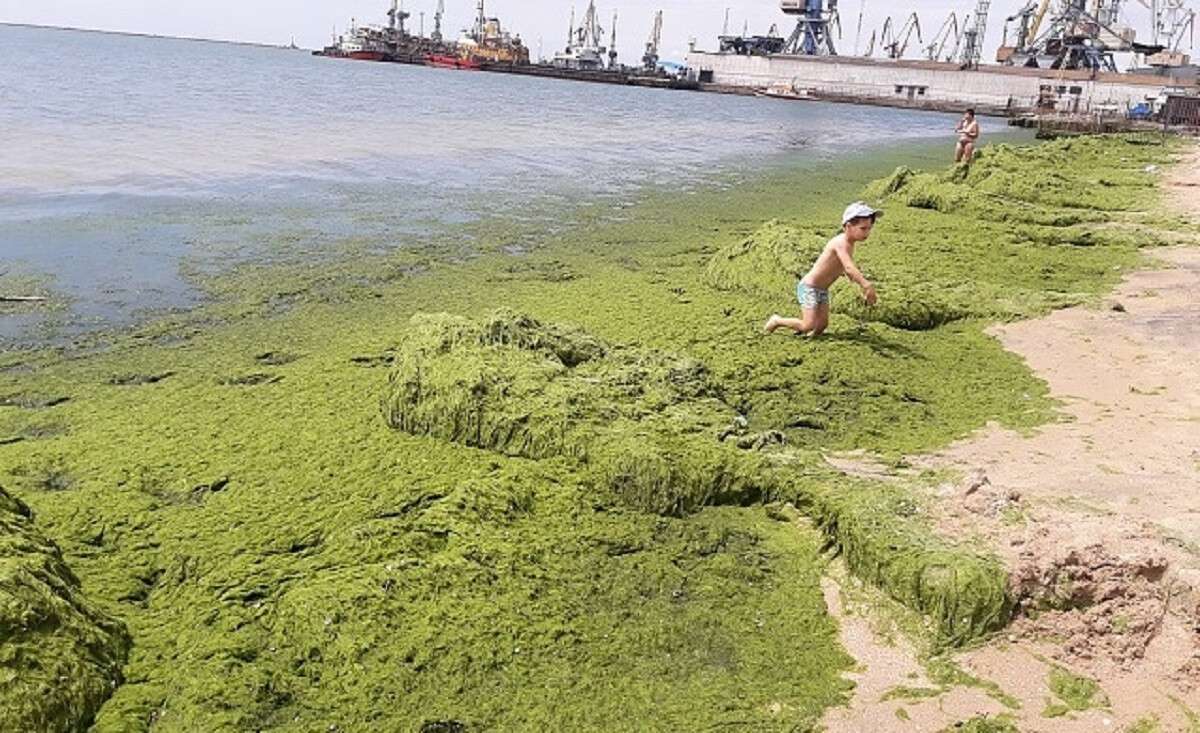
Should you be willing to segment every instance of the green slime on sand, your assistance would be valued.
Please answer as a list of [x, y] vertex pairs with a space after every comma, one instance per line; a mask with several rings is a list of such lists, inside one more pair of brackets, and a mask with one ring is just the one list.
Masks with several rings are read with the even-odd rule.
[[130, 645], [124, 625], [95, 608], [82, 594], [79, 581], [67, 566], [58, 547], [37, 530], [31, 509], [0, 487], [0, 685], [0, 703], [4, 730], [63, 732], [85, 728], [122, 680], [121, 671]]
[[[1004, 623], [1008, 605], [1000, 565], [931, 533], [918, 500], [901, 489], [846, 479], [823, 466], [820, 451], [860, 448], [889, 456], [941, 446], [992, 420], [1023, 430], [1055, 417], [1043, 385], [983, 331], [994, 320], [1026, 317], [1097, 298], [1139, 262], [1138, 247], [1165, 240], [1147, 214], [1157, 196], [1148, 166], [1170, 160], [1171, 143], [1112, 137], [999, 150], [927, 183], [962, 206], [926, 207], [907, 182], [886, 181], [888, 216], [858, 257], [881, 291], [882, 309], [866, 309], [844, 288], [835, 293], [833, 329], [817, 343], [757, 334], [768, 312], [790, 308], [799, 252], [834, 232], [817, 227], [884, 170], [874, 161], [843, 164], [818, 195], [796, 197], [813, 172], [775, 172], [726, 191], [647, 199], [615, 220], [592, 214], [520, 258], [502, 252], [513, 231], [501, 229], [452, 260], [424, 250], [367, 257], [351, 262], [241, 269], [210, 283], [216, 303], [115, 336], [92, 354], [48, 351], [0, 357], [0, 481], [38, 511], [39, 528], [58, 544], [92, 604], [127, 624], [133, 641], [122, 684], [97, 714], [95, 731], [298, 730], [543, 729], [807, 729], [849, 693], [840, 673], [849, 667], [819, 593], [820, 548], [839, 548], [854, 572], [933, 618], [945, 643], [962, 643]], [[435, 430], [393, 431], [380, 413], [422, 328], [477, 327], [499, 306], [510, 309], [494, 323], [535, 323], [570, 346], [471, 344], [505, 352], [476, 366], [529, 387], [522, 374], [597, 369], [585, 415], [636, 365], [646, 368], [643, 393], [612, 403], [618, 419], [557, 431], [540, 426], [467, 442]], [[590, 472], [586, 461], [637, 428], [661, 443], [629, 440], [662, 469], [664, 452], [699, 450], [729, 464], [731, 489], [691, 491], [698, 472], [671, 473], [624, 494], [613, 470]], [[1119, 218], [1125, 238], [1096, 235], [1085, 247], [1028, 235], [1046, 230], [1098, 231]], [[814, 521], [810, 529], [753, 505], [762, 498], [792, 501]], [[457, 347], [429, 378], [452, 405]], [[740, 414], [746, 423], [723, 442], [716, 429]], [[779, 433], [787, 443], [742, 439]]]

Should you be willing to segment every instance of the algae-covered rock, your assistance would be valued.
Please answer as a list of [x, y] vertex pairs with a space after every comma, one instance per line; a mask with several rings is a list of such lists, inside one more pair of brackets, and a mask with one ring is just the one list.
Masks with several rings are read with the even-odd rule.
[[57, 546], [34, 529], [31, 510], [0, 487], [0, 717], [4, 730], [49, 732], [84, 730], [121, 680], [121, 671], [130, 643], [123, 625], [100, 612], [83, 597], [78, 580], [66, 565]]
[[755, 479], [758, 459], [717, 441], [720, 430], [735, 420], [736, 412], [719, 398], [719, 392], [700, 363], [683, 357], [605, 344], [580, 332], [541, 323], [511, 312], [500, 312], [479, 323], [448, 315], [416, 315], [399, 350], [382, 407], [389, 426], [414, 435], [426, 435], [515, 457], [538, 459], [563, 458], [580, 461], [594, 480], [633, 507], [664, 514], [684, 514], [706, 504], [744, 504], [757, 500], [765, 492]]

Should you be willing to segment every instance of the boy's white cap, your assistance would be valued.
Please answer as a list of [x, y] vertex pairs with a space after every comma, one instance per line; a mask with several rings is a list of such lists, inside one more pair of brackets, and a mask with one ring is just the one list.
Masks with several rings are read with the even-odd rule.
[[858, 201], [849, 205], [844, 212], [842, 222], [843, 226], [852, 220], [858, 218], [865, 218], [869, 217], [882, 218], [884, 212], [873, 208], [864, 202]]

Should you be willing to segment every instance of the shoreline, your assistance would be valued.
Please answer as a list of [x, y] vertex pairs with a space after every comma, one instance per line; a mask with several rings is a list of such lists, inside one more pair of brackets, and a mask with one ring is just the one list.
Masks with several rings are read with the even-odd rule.
[[[856, 731], [865, 726], [917, 732], [939, 730], [977, 715], [1014, 723], [1020, 731], [1048, 730], [1085, 733], [1097, 730], [1191, 731], [1195, 726], [1200, 697], [1195, 675], [1200, 672], [1200, 549], [1187, 538], [1200, 536], [1200, 470], [1192, 440], [1200, 408], [1192, 378], [1200, 366], [1194, 357], [1200, 337], [1190, 325], [1200, 319], [1193, 294], [1200, 285], [1200, 247], [1195, 244], [1145, 252], [1143, 266], [1130, 274], [1100, 303], [1056, 311], [1045, 317], [996, 326], [989, 331], [1047, 382], [1064, 416], [1025, 434], [989, 426], [937, 452], [908, 457], [911, 469], [898, 471], [850, 456], [833, 462], [851, 473], [870, 471], [878, 480], [912, 482], [914, 471], [932, 471], [942, 482], [929, 488], [938, 524], [945, 533], [988, 544], [1015, 576], [1052, 584], [1069, 572], [1082, 589], [1092, 582], [1104, 584], [1108, 595], [1060, 610], [1051, 604], [1039, 613], [1025, 613], [1007, 632], [954, 658], [970, 676], [999, 682], [1016, 706], [973, 684], [931, 681], [923, 651], [904, 638], [897, 642], [881, 634], [880, 610], [863, 607], [872, 599], [842, 574], [827, 582], [827, 603], [842, 625], [842, 639], [859, 662], [858, 691], [849, 707], [830, 710], [823, 721], [831, 733]], [[1182, 212], [1200, 222], [1200, 208], [1186, 190], [1200, 183], [1200, 148], [1195, 147], [1162, 178], [1163, 210]], [[1063, 717], [1045, 701], [1054, 699], [1045, 682], [1055, 668], [1098, 683], [1096, 699]], [[927, 692], [894, 694], [901, 678], [909, 688]], [[838, 595], [851, 594], [850, 611]]]
[[[763, 312], [791, 299], [770, 259], [776, 247], [798, 250], [829, 229], [833, 198], [858, 194], [862, 181], [843, 168], [797, 193], [798, 173], [694, 196], [689, 207], [662, 206], [668, 197], [649, 197], [620, 220], [557, 235], [555, 245], [516, 257], [492, 250], [458, 263], [430, 263], [396, 255], [371, 263], [374, 277], [355, 284], [303, 267], [264, 284], [252, 271], [228, 282], [230, 298], [204, 314], [219, 323], [162, 323], [136, 330], [110, 351], [4, 366], [0, 436], [21, 438], [0, 448], [0, 483], [32, 506], [39, 529], [55, 541], [96, 605], [128, 624], [134, 643], [125, 683], [99, 710], [98, 725], [170, 716], [186, 725], [270, 728], [292, 722], [356, 730], [386, 714], [478, 725], [572, 723], [601, 728], [644, 719], [698, 725], [753, 720], [768, 728], [811, 724], [849, 692], [837, 676], [849, 666], [821, 594], [819, 546], [832, 538], [859, 561], [854, 572], [969, 639], [996, 619], [965, 630], [933, 611], [937, 603], [987, 603], [940, 586], [914, 598], [902, 595], [909, 568], [994, 566], [924, 526], [907, 492], [843, 478], [823, 466], [818, 453], [859, 446], [893, 457], [946, 444], [991, 420], [1029, 430], [1053, 417], [1046, 390], [1024, 364], [984, 333], [983, 325], [1091, 301], [1138, 263], [1139, 240], [1104, 231], [1095, 218], [1064, 226], [1021, 223], [1034, 245], [1002, 236], [1013, 227], [973, 193], [1001, 184], [1030, 222], [1060, 218], [1075, 196], [1140, 233], [1145, 223], [1135, 207], [1150, 195], [1143, 167], [1167, 150], [1110, 140], [1130, 162], [1104, 171], [1116, 193], [1063, 185], [1044, 190], [1014, 188], [1007, 179], [1060, 148], [996, 149], [978, 170], [998, 180], [886, 179], [891, 228], [863, 258], [890, 308], [862, 312], [844, 290], [830, 337], [813, 344], [757, 335]], [[765, 508], [745, 494], [695, 511], [651, 513], [562, 456], [549, 460], [388, 429], [379, 415], [379, 396], [405, 359], [422, 359], [408, 315], [449, 310], [475, 323], [500, 304], [620, 354], [700, 365], [672, 373], [710, 381], [708, 410], [747, 416], [734, 442], [711, 449], [736, 460], [778, 462], [787, 475]], [[952, 283], [971, 270], [973, 291], [922, 291], [905, 264], [941, 242], [956, 248], [923, 258], [935, 282]], [[1090, 177], [1112, 158], [1097, 141], [1083, 141], [1065, 175]], [[873, 545], [883, 529], [913, 544], [897, 567]], [[954, 217], [912, 202], [967, 206], [983, 216], [965, 231]], [[650, 398], [682, 415], [698, 415], [690, 397], [652, 389]], [[1012, 271], [1006, 253], [1020, 254], [1027, 269], [1057, 267], [1054, 282]], [[495, 369], [526, 359], [510, 345], [497, 350]], [[408, 694], [382, 712], [376, 702], [399, 688]], [[228, 704], [217, 710], [203, 695], [214, 684]], [[817, 528], [789, 513], [789, 500], [818, 521]], [[617, 688], [622, 710], [606, 708]], [[853, 171], [882, 171], [877, 160]], [[995, 297], [1016, 290], [1019, 303]]]
[[[845, 167], [849, 176], [870, 179], [902, 161], [935, 162], [943, 146], [924, 139], [913, 139], [898, 145], [876, 146], [866, 152], [826, 153], [830, 159], [811, 161], [791, 152], [749, 173], [724, 164], [716, 172], [683, 182], [683, 191], [648, 185], [590, 201], [580, 196], [549, 203], [543, 200], [518, 215], [513, 209], [461, 223], [445, 223], [397, 242], [380, 241], [361, 256], [348, 252], [310, 252], [293, 257], [273, 255], [264, 259], [251, 252], [213, 273], [194, 267], [185, 271], [182, 299], [126, 322], [87, 328], [90, 313], [64, 313], [73, 297], [71, 292], [56, 291], [47, 274], [7, 273], [21, 287], [35, 281], [37, 295], [48, 296], [54, 320], [68, 319], [66, 324], [50, 324], [50, 330], [13, 338], [0, 338], [0, 346], [13, 352], [38, 352], [44, 349], [90, 350], [95, 343], [124, 341], [139, 332], [185, 327], [189, 321], [206, 322], [209, 312], [236, 306], [238, 300], [265, 300], [284, 297], [287, 291], [304, 291], [319, 279], [328, 287], [334, 281], [373, 280], [382, 269], [405, 268], [415, 270], [503, 254], [513, 261], [554, 248], [560, 235], [598, 224], [602, 226], [654, 208], [669, 210], [688, 205], [698, 197], [703, 201], [719, 200], [723, 191], [743, 187], [796, 187], [802, 197], [811, 197], [806, 178], [833, 176], [837, 167]], [[471, 199], [472, 211], [483, 206], [483, 192]], [[33, 317], [39, 312], [27, 309], [23, 313]], [[781, 209], [787, 202], [777, 196]], [[1016, 143], [1021, 136], [1009, 136]]]

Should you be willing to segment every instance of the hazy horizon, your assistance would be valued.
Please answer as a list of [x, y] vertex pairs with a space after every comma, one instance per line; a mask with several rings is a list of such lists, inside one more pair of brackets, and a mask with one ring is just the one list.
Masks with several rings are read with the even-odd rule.
[[[360, 23], [385, 23], [390, 0], [339, 0], [300, 10], [282, 0], [179, 0], [168, 7], [143, 0], [111, 0], [99, 8], [83, 0], [44, 0], [33, 7], [25, 0], [0, 0], [0, 22], [61, 26], [103, 31], [139, 33], [278, 45], [294, 42], [309, 49], [327, 45], [334, 31], [343, 32], [353, 17]], [[775, 0], [735, 3], [724, 0], [604, 0], [596, 5], [607, 38], [614, 12], [618, 13], [618, 48], [623, 62], [635, 63], [641, 58], [655, 11], [664, 10], [664, 35], [660, 55], [664, 59], [681, 61], [692, 37], [700, 49], [716, 50], [716, 37], [722, 32], [727, 7], [730, 33], [765, 34], [774, 23], [785, 36], [794, 26], [794, 20], [781, 13]], [[564, 44], [573, 6], [571, 0], [487, 0], [486, 14], [498, 17], [509, 31], [520, 34], [535, 54], [550, 56]], [[857, 39], [862, 49], [888, 16], [889, 5], [871, 0], [842, 2], [843, 34], [838, 46], [840, 54], [853, 54]], [[952, 11], [962, 20], [976, 5], [968, 0], [935, 0], [918, 4], [925, 45], [930, 43]], [[1005, 19], [1025, 4], [1025, 0], [1006, 0], [992, 5], [983, 61], [991, 62], [1002, 37]], [[475, 13], [475, 0], [447, 0], [443, 31], [452, 36], [471, 24]], [[410, 24], [414, 31], [420, 30], [422, 11], [426, 33], [432, 30], [436, 0], [404, 0], [402, 6], [413, 15]], [[1128, 9], [1126, 21], [1148, 35], [1149, 12], [1137, 6]], [[908, 56], [919, 56], [921, 46], [913, 35]], [[894, 23], [901, 24], [912, 11], [892, 15]], [[585, 0], [574, 0], [577, 16], [586, 8]], [[861, 34], [857, 31], [860, 8], [863, 17]]]

